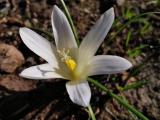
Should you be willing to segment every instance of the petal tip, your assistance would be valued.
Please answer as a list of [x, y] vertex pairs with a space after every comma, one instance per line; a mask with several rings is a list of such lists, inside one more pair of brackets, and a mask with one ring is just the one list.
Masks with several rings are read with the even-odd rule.
[[22, 70], [19, 74], [19, 76], [24, 77], [26, 76], [25, 71], [26, 73], [26, 69]]
[[20, 35], [21, 34], [25, 27], [20, 27], [19, 30]]
[[53, 8], [52, 14], [56, 13], [54, 12], [59, 12], [60, 9], [59, 9], [57, 5], [54, 5]]
[[[132, 64], [130, 61], [122, 57], [116, 56], [122, 60], [121, 62], [123, 63], [120, 64], [124, 65], [124, 70], [130, 69], [133, 65]], [[124, 62], [122, 62], [122, 61], [123, 61]]]
[[107, 16], [111, 16], [112, 17], [112, 21], [114, 21], [115, 16], [114, 12], [114, 8], [112, 7], [106, 11], [105, 14]]
[[19, 30], [20, 37], [21, 36], [26, 32], [31, 29], [27, 28], [28, 27], [20, 27]]
[[134, 66], [132, 64], [129, 60], [128, 62], [128, 69]]
[[53, 9], [58, 9], [58, 7], [59, 6], [55, 5], [54, 4]]
[[25, 76], [23, 72], [23, 71], [18, 75], [21, 77], [25, 78]]
[[19, 29], [20, 31], [28, 29], [29, 28], [24, 27], [20, 27]]
[[84, 82], [76, 84], [72, 84], [71, 82], [67, 82], [66, 84], [66, 88], [70, 98], [72, 101], [74, 103], [84, 107], [88, 107], [88, 106], [90, 102], [91, 97], [91, 93], [90, 88], [88, 82]]
[[133, 65], [132, 64], [130, 61], [124, 58], [123, 59], [124, 62], [122, 63], [124, 66], [124, 70], [128, 70], [128, 69], [132, 68]]

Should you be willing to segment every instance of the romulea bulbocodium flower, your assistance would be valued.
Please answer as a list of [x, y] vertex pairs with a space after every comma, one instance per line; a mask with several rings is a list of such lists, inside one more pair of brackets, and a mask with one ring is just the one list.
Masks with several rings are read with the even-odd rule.
[[31, 79], [38, 79], [36, 80], [45, 79], [61, 78], [63, 79], [70, 80], [66, 84], [66, 88], [70, 98], [73, 102], [79, 105], [86, 107], [89, 105], [90, 100], [91, 96], [91, 91], [87, 79], [88, 76], [96, 75], [109, 74], [115, 74], [123, 71], [128, 69], [133, 65], [129, 61], [121, 57], [113, 55], [95, 55], [96, 52], [106, 36], [110, 29], [114, 20], [114, 10], [115, 9], [111, 8], [104, 13], [98, 20], [93, 27], [84, 38], [78, 48], [75, 38], [69, 23], [66, 17], [62, 11], [56, 6], [54, 6], [53, 11], [51, 16], [51, 20], [54, 38], [55, 38], [55, 45], [50, 42], [43, 37], [38, 34], [30, 29], [24, 27], [19, 29], [20, 35], [25, 45], [31, 50], [38, 55], [44, 59], [47, 63], [35, 66], [30, 67], [24, 70], [20, 74], [20, 76]]
[[[71, 53], [75, 52], [75, 49], [71, 51], [70, 49], [62, 48], [60, 51], [59, 49], [57, 50], [58, 56], [59, 66], [62, 66], [59, 68], [63, 68], [61, 67], [64, 66], [62, 67], [66, 69], [62, 69], [64, 70], [59, 69], [60, 73], [65, 76], [69, 76], [64, 78], [68, 78], [68, 80], [71, 80], [75, 82], [78, 81], [82, 80], [83, 81], [85, 79], [87, 79], [87, 75], [89, 67], [90, 66], [85, 65], [85, 66], [81, 64], [80, 66], [79, 63], [81, 63], [77, 61], [78, 57], [77, 59], [78, 55], [78, 51], [76, 54], [77, 55], [73, 57]], [[58, 73], [58, 70], [57, 71]]]

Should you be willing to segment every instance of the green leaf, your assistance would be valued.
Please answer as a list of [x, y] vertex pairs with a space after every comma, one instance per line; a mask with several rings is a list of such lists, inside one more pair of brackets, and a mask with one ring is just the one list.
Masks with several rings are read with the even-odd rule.
[[132, 34], [130, 33], [132, 33], [131, 30], [130, 30], [127, 35], [127, 37], [126, 41], [125, 46], [128, 47], [128, 44], [131, 39]]
[[118, 87], [119, 90], [124, 91], [131, 89], [136, 89], [142, 87], [142, 86], [147, 84], [149, 82], [145, 80], [141, 80], [143, 81], [137, 81], [131, 84], [127, 85], [123, 87], [119, 86]]
[[160, 12], [145, 12], [147, 13], [142, 13], [138, 15], [134, 16], [131, 18], [124, 24], [120, 27], [119, 28], [116, 32], [111, 38], [108, 42], [109, 43], [121, 32], [128, 26], [132, 23], [139, 20], [141, 18], [145, 16], [146, 15], [156, 14], [160, 14]]
[[142, 49], [148, 46], [149, 45], [145, 45], [141, 44], [140, 46], [136, 47], [135, 48], [131, 50], [130, 48], [127, 52], [127, 53], [130, 58], [136, 57], [140, 55], [141, 55], [142, 51]]
[[138, 111], [132, 106], [125, 101], [119, 96], [115, 94], [106, 88], [107, 87], [103, 85], [97, 81], [91, 78], [88, 78], [87, 80], [101, 89], [101, 90], [106, 92], [107, 93], [116, 100], [122, 105], [137, 116], [139, 118], [143, 120], [150, 120], [140, 112]]

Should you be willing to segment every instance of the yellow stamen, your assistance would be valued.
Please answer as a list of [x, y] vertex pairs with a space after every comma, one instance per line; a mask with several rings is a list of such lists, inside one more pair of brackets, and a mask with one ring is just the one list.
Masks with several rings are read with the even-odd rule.
[[64, 48], [65, 49], [60, 50], [62, 51], [58, 50], [57, 51], [59, 54], [61, 58], [61, 61], [65, 63], [70, 70], [72, 71], [76, 68], [77, 64], [76, 64], [75, 60], [72, 59], [70, 55], [69, 57], [69, 52], [71, 51], [67, 50]]
[[71, 58], [66, 60], [65, 61], [65, 62], [68, 68], [73, 71], [76, 67], [77, 66], [76, 62], [72, 59]]

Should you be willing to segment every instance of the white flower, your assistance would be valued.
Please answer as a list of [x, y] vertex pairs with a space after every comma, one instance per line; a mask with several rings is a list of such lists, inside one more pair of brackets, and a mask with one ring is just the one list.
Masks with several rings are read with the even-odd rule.
[[91, 93], [89, 85], [87, 81], [87, 77], [92, 75], [111, 74], [118, 73], [127, 69], [131, 67], [131, 63], [127, 60], [123, 58], [117, 56], [107, 55], [100, 55], [94, 56], [97, 50], [101, 44], [108, 32], [114, 20], [114, 9], [112, 8], [105, 12], [96, 23], [94, 27], [90, 30], [86, 37], [83, 40], [79, 48], [74, 37], [73, 33], [66, 17], [62, 11], [56, 6], [54, 6], [52, 15], [51, 17], [53, 32], [55, 40], [56, 46], [52, 44], [44, 38], [33, 31], [27, 28], [20, 28], [20, 35], [25, 45], [29, 48], [35, 53], [48, 62], [45, 64], [39, 65], [28, 68], [21, 72], [20, 76], [31, 79], [42, 79], [61, 78], [66, 79], [71, 81], [66, 83], [66, 88], [70, 98], [73, 102], [84, 107], [88, 106], [91, 97]]

